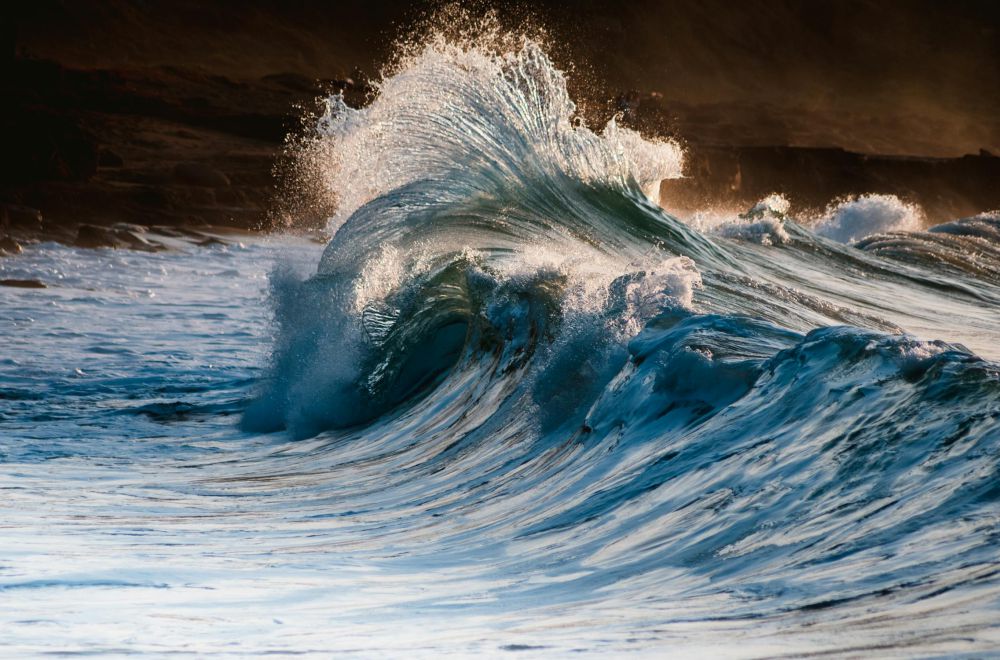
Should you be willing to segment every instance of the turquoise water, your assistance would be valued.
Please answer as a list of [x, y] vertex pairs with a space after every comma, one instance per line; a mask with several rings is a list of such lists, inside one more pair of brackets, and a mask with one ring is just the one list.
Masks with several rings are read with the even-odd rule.
[[0, 647], [6, 655], [75, 654], [370, 656], [568, 655], [572, 653], [755, 657], [823, 651], [885, 655], [992, 654], [1000, 647], [1000, 223], [994, 213], [921, 231], [899, 200], [872, 198], [843, 203], [821, 220], [793, 217], [779, 196], [717, 220], [671, 217], [649, 199], [650, 183], [674, 175], [676, 148], [611, 126], [599, 135], [574, 122], [563, 79], [535, 43], [503, 55], [441, 43], [413, 56], [366, 110], [350, 110], [336, 97], [303, 155], [342, 200], [326, 248], [292, 236], [248, 237], [235, 244], [151, 253], [37, 245], [0, 262], [0, 279], [40, 279], [48, 289], [0, 288]]

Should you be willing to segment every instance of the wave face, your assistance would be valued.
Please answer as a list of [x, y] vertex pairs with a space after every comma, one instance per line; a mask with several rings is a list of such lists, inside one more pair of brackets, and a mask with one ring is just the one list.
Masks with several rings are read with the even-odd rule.
[[918, 210], [883, 195], [844, 201], [810, 230], [794, 221], [778, 195], [713, 228], [671, 217], [649, 199], [659, 179], [679, 175], [682, 154], [674, 144], [650, 142], [612, 123], [599, 134], [575, 122], [563, 76], [530, 39], [505, 52], [438, 39], [409, 57], [365, 109], [354, 110], [334, 96], [306, 152], [330, 157], [324, 169], [343, 206], [330, 223], [334, 234], [312, 278], [283, 280], [277, 295], [280, 330], [272, 384], [244, 420], [251, 430], [288, 429], [299, 438], [336, 428], [350, 435], [349, 449], [333, 443], [325, 462], [346, 450], [379, 487], [357, 498], [400, 517], [388, 538], [404, 554], [474, 575], [488, 593], [485, 610], [535, 608], [558, 619], [579, 612], [622, 619], [639, 630], [658, 622], [728, 621], [810, 637], [835, 628], [850, 635], [826, 645], [946, 644], [958, 630], [969, 631], [969, 645], [996, 643], [1000, 460], [1000, 367], [1000, 281], [996, 218], [978, 218], [917, 233]]
[[[256, 359], [239, 310], [259, 308], [243, 296], [205, 318], [205, 304], [219, 294], [193, 288], [178, 311], [192, 335], [163, 330], [135, 340], [160, 357], [148, 380], [122, 377], [128, 354], [106, 378], [87, 375], [100, 361], [48, 389], [9, 388], [0, 397], [21, 443], [2, 446], [33, 480], [15, 497], [33, 503], [56, 473], [68, 495], [46, 534], [75, 569], [55, 579], [25, 570], [0, 584], [5, 595], [79, 589], [133, 604], [122, 619], [164, 633], [146, 644], [116, 633], [116, 622], [85, 628], [104, 648], [161, 652], [172, 642], [198, 653], [316, 653], [333, 649], [373, 654], [637, 652], [749, 656], [820, 651], [881, 654], [986, 653], [1000, 649], [1000, 234], [995, 214], [921, 230], [886, 219], [887, 200], [848, 202], [818, 228], [798, 223], [779, 195], [716, 223], [672, 217], [654, 202], [658, 180], [680, 174], [681, 149], [611, 124], [598, 133], [577, 122], [564, 77], [535, 40], [457, 42], [435, 37], [403, 58], [365, 109], [351, 109], [335, 96], [301, 155], [340, 203], [319, 267], [276, 267], [269, 282], [275, 320], [267, 374], [245, 367]], [[244, 281], [264, 257], [253, 247], [216, 258]], [[55, 595], [15, 621], [74, 618]], [[74, 461], [83, 446], [64, 437], [107, 438], [84, 470]], [[44, 418], [37, 407], [62, 397], [72, 406]], [[176, 267], [157, 254], [148, 272]], [[203, 268], [198, 257], [185, 257], [184, 273]], [[9, 327], [42, 312], [24, 307]], [[45, 443], [52, 451], [40, 459], [27, 450]], [[118, 571], [86, 558], [110, 556]], [[79, 511], [100, 513], [83, 529]], [[11, 375], [25, 368], [15, 361], [0, 364]], [[222, 416], [240, 413], [239, 432]], [[16, 531], [36, 524], [19, 513]], [[29, 466], [52, 459], [47, 474]]]

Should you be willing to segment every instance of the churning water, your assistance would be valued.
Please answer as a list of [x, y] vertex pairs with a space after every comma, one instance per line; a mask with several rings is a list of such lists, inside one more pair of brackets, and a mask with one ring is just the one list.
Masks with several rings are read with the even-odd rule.
[[613, 124], [597, 133], [578, 123], [562, 76], [535, 41], [496, 51], [437, 38], [403, 60], [366, 109], [351, 109], [335, 96], [301, 155], [340, 203], [327, 249], [288, 236], [152, 254], [39, 245], [0, 262], [0, 277], [43, 279], [49, 289], [0, 289], [0, 647], [7, 653], [265, 654], [397, 656], [611, 653], [748, 656], [875, 650], [881, 655], [996, 652], [1000, 641], [1000, 217], [987, 214], [920, 231], [919, 210], [882, 195], [846, 200], [821, 219], [796, 221], [777, 195], [736, 217], [675, 219], [650, 200], [661, 179], [680, 175], [681, 151]]

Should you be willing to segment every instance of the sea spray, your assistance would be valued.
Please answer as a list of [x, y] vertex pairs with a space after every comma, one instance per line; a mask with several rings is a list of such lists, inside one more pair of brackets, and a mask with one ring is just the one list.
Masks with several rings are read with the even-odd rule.
[[873, 234], [895, 231], [916, 231], [924, 225], [924, 216], [922, 211], [917, 205], [904, 202], [894, 195], [876, 194], [866, 194], [838, 201], [829, 206], [823, 216], [817, 220], [813, 230], [818, 234], [843, 243], [854, 242]]
[[[242, 654], [487, 655], [516, 650], [563, 657], [587, 651], [608, 655], [772, 656], [776, 654], [989, 655], [999, 649], [1000, 563], [997, 553], [1000, 464], [1000, 263], [996, 213], [913, 232], [886, 223], [861, 223], [876, 234], [846, 244], [820, 235], [779, 197], [725, 215], [711, 227], [664, 213], [643, 190], [657, 163], [631, 156], [637, 135], [586, 129], [569, 116], [560, 77], [538, 43], [511, 34], [503, 49], [444, 39], [406, 52], [368, 108], [331, 113], [361, 160], [342, 163], [339, 138], [317, 132], [311, 144], [329, 146], [313, 173], [343, 205], [327, 250], [289, 237], [248, 238], [242, 247], [149, 253], [40, 244], [0, 261], [3, 277], [43, 276], [57, 285], [39, 290], [0, 288], [0, 457], [4, 534], [0, 535], [0, 635], [5, 646], [20, 654], [105, 650]], [[390, 98], [416, 89], [437, 91], [431, 98]]]

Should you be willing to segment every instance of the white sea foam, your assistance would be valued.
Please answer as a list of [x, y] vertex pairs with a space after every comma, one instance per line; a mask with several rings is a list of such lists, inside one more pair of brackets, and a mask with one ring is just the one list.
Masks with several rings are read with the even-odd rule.
[[[4, 484], [0, 625], [5, 646], [19, 656], [115, 649], [127, 653], [262, 656], [347, 651], [362, 655], [498, 655], [537, 648], [556, 658], [573, 654], [724, 656], [859, 653], [988, 655], [996, 649], [998, 462], [999, 367], [958, 347], [855, 326], [903, 326], [998, 358], [996, 217], [982, 216], [902, 238], [870, 258], [853, 249], [824, 249], [790, 223], [788, 201], [772, 195], [746, 212], [721, 216], [708, 239], [651, 206], [638, 189], [663, 164], [614, 125], [599, 136], [555, 114], [546, 61], [523, 43], [477, 59], [476, 48], [434, 46], [382, 83], [384, 88], [435, 93], [343, 114], [313, 146], [330, 151], [330, 192], [346, 200], [329, 254], [345, 255], [313, 271], [318, 249], [305, 243], [270, 277], [271, 338], [260, 285], [269, 264], [294, 246], [249, 237], [243, 247], [150, 253], [40, 245], [0, 261], [0, 278], [39, 278], [52, 284], [44, 290], [0, 289], [0, 479]], [[796, 237], [790, 249], [761, 249], [750, 242], [775, 244]]]
[[328, 223], [332, 234], [361, 206], [377, 197], [414, 183], [437, 185], [438, 203], [442, 194], [465, 200], [473, 196], [495, 197], [504, 186], [562, 177], [623, 187], [635, 182], [652, 198], [661, 179], [681, 177], [684, 151], [673, 141], [649, 140], [611, 120], [600, 135], [580, 123], [563, 74], [553, 65], [538, 42], [525, 37], [512, 47], [510, 38], [495, 46], [488, 35], [482, 40], [454, 43], [439, 37], [430, 39], [376, 84], [376, 95], [366, 108], [349, 108], [341, 95], [331, 96], [313, 134], [299, 145], [302, 169], [319, 178], [338, 208]]
[[918, 205], [902, 201], [894, 195], [880, 194], [867, 194], [840, 200], [829, 206], [823, 216], [819, 218], [814, 226], [814, 231], [820, 235], [842, 243], [851, 243], [874, 234], [895, 231], [917, 231], [924, 225], [924, 213]]
[[701, 230], [709, 230], [724, 237], [764, 245], [780, 245], [788, 242], [789, 236], [784, 227], [784, 222], [790, 208], [790, 202], [782, 195], [775, 192], [759, 201], [746, 212], [739, 215], [710, 213], [695, 215], [695, 221]]

